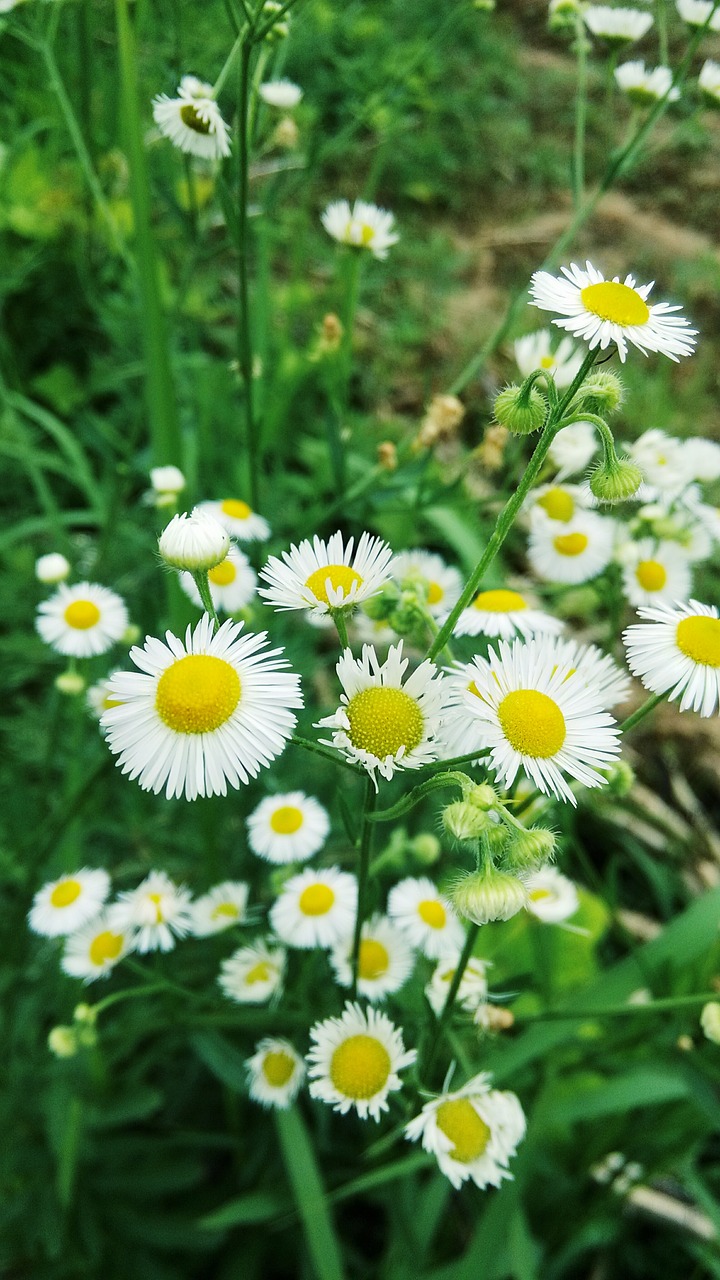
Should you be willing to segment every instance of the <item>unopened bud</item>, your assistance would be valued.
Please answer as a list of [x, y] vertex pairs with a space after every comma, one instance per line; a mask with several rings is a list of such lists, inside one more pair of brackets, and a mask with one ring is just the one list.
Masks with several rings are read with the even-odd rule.
[[635, 782], [635, 773], [631, 765], [625, 760], [616, 760], [612, 765], [602, 771], [604, 777], [606, 778], [609, 790], [613, 795], [622, 798], [630, 794]]
[[228, 533], [221, 524], [210, 515], [196, 509], [190, 513], [176, 514], [160, 536], [158, 545], [160, 554], [167, 564], [175, 568], [195, 573], [211, 570], [226, 558], [230, 544]]
[[624, 397], [624, 386], [617, 374], [607, 371], [597, 370], [590, 374], [573, 399], [571, 409], [604, 416], [617, 410], [622, 404]]
[[550, 0], [548, 16], [548, 24], [551, 31], [567, 29], [575, 31], [578, 17], [581, 16], [582, 10], [581, 0]]
[[396, 586], [388, 582], [376, 595], [363, 602], [362, 611], [372, 620], [376, 622], [386, 621], [397, 607], [400, 599], [400, 594]]
[[703, 1008], [701, 1012], [700, 1021], [702, 1029], [707, 1039], [716, 1044], [720, 1044], [720, 1003], [716, 1002], [708, 1002]]
[[70, 573], [71, 567], [66, 557], [59, 553], [49, 553], [38, 558], [35, 563], [35, 573], [38, 580], [47, 585], [53, 585], [66, 580]]
[[519, 871], [538, 866], [547, 862], [553, 857], [557, 841], [553, 833], [543, 828], [531, 828], [522, 830], [516, 828], [506, 849], [507, 864]]
[[417, 860], [426, 865], [431, 865], [439, 859], [441, 852], [441, 843], [433, 833], [420, 833], [410, 842], [410, 850]]
[[142, 635], [141, 628], [136, 624], [129, 624], [121, 638], [121, 643], [129, 647], [137, 643], [140, 639]]
[[442, 813], [442, 821], [445, 831], [455, 840], [461, 843], [476, 841], [480, 836], [491, 824], [491, 820], [486, 812], [465, 801], [457, 801], [447, 806]]
[[608, 465], [607, 461], [600, 463], [591, 474], [589, 483], [592, 493], [598, 500], [608, 503], [617, 503], [631, 498], [638, 490], [642, 482], [642, 474], [639, 468], [627, 458], [621, 456]]
[[509, 919], [527, 906], [528, 896], [525, 885], [516, 877], [493, 869], [478, 871], [463, 878], [451, 890], [450, 897], [459, 915], [479, 925], [493, 921]]
[[545, 422], [547, 407], [546, 401], [536, 387], [532, 386], [526, 391], [515, 385], [509, 385], [495, 397], [494, 414], [498, 423], [514, 434], [524, 435], [539, 431]]
[[464, 794], [464, 800], [479, 810], [488, 811], [497, 807], [498, 801], [498, 797], [494, 788], [489, 783], [483, 783], [470, 787]]
[[47, 1042], [48, 1048], [53, 1055], [58, 1058], [67, 1058], [75, 1056], [78, 1051], [78, 1042], [76, 1033], [74, 1028], [70, 1026], [59, 1025], [52, 1028], [48, 1035]]
[[397, 469], [398, 463], [397, 448], [394, 442], [390, 441], [384, 441], [378, 445], [377, 452], [377, 457], [378, 465], [387, 471], [393, 471]]
[[86, 685], [85, 679], [77, 671], [67, 670], [56, 677], [55, 682], [55, 687], [62, 693], [68, 696], [78, 696], [84, 692]]

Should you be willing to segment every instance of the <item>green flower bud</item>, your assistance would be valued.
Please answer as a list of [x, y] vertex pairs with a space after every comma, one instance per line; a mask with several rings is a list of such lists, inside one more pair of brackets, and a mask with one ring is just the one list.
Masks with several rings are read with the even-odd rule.
[[624, 400], [624, 387], [618, 375], [608, 371], [596, 370], [590, 374], [573, 399], [571, 406], [572, 411], [592, 413], [602, 416], [616, 411]]
[[606, 461], [599, 464], [591, 474], [589, 482], [591, 491], [596, 498], [607, 503], [617, 503], [631, 498], [638, 490], [642, 482], [642, 474], [639, 468], [626, 457], [621, 457], [610, 463]]
[[96, 1006], [85, 1003], [80, 1003], [74, 1008], [73, 1017], [76, 1023], [93, 1026], [97, 1018], [97, 1010]]
[[59, 1025], [52, 1028], [47, 1037], [48, 1050], [57, 1058], [68, 1058], [76, 1055], [78, 1051], [77, 1034], [72, 1026]]
[[68, 696], [78, 696], [84, 692], [86, 685], [85, 679], [76, 671], [68, 670], [57, 676], [54, 682], [56, 688], [62, 693]]
[[464, 794], [465, 801], [480, 810], [488, 811], [497, 807], [498, 803], [498, 797], [494, 788], [487, 783], [482, 783], [467, 790]]
[[394, 584], [388, 583], [373, 597], [363, 602], [362, 611], [373, 621], [377, 622], [386, 621], [397, 606], [400, 598], [400, 593]]
[[402, 591], [399, 603], [388, 616], [388, 621], [391, 627], [400, 635], [408, 635], [424, 625], [426, 620], [425, 605], [424, 601], [416, 591]]
[[501, 856], [504, 852], [508, 843], [509, 833], [503, 823], [491, 821], [488, 826], [485, 832], [485, 838], [489, 852], [496, 858]]
[[720, 1044], [720, 1003], [712, 1001], [704, 1005], [701, 1012], [700, 1021], [702, 1029], [707, 1039], [716, 1044]]
[[546, 418], [547, 406], [545, 399], [534, 385], [527, 392], [516, 385], [509, 385], [495, 397], [494, 414], [498, 423], [514, 434], [525, 435], [538, 431], [542, 428]]
[[516, 877], [490, 868], [467, 875], [450, 890], [450, 897], [459, 915], [479, 925], [497, 920], [508, 920], [526, 906], [528, 900], [526, 886]]
[[410, 850], [416, 859], [425, 865], [431, 865], [439, 859], [441, 852], [441, 843], [433, 833], [419, 833], [410, 843]]
[[557, 843], [555, 835], [551, 831], [541, 828], [532, 828], [522, 830], [516, 829], [512, 835], [506, 850], [506, 860], [509, 867], [518, 871], [531, 868], [545, 863], [553, 857]]
[[616, 760], [611, 766], [601, 771], [607, 780], [609, 790], [613, 795], [621, 798], [627, 796], [631, 791], [635, 781], [635, 772], [630, 764], [625, 760]]
[[457, 801], [446, 807], [442, 814], [442, 821], [445, 831], [455, 840], [461, 843], [477, 841], [480, 836], [492, 823], [487, 813], [464, 801]]

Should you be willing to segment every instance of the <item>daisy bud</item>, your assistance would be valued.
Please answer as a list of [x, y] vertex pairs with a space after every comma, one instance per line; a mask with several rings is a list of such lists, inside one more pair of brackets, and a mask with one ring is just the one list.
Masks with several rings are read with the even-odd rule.
[[494, 414], [498, 423], [506, 428], [513, 434], [524, 435], [539, 431], [544, 424], [547, 410], [546, 402], [537, 388], [533, 385], [526, 391], [516, 385], [509, 385], [496, 397], [494, 405]]
[[559, 31], [565, 29], [576, 30], [576, 18], [581, 15], [582, 8], [580, 0], [550, 0], [548, 19], [548, 23], [550, 31]]
[[556, 838], [553, 833], [548, 830], [540, 828], [532, 828], [523, 830], [516, 830], [512, 837], [506, 853], [508, 864], [518, 871], [527, 868], [535, 867], [548, 861], [553, 857], [556, 846]]
[[61, 553], [49, 553], [37, 559], [35, 565], [35, 575], [40, 582], [50, 585], [66, 580], [70, 573], [71, 567], [67, 559]]
[[445, 831], [455, 840], [461, 843], [476, 841], [488, 827], [491, 821], [486, 813], [465, 801], [457, 801], [446, 807], [442, 814], [442, 821]]
[[603, 771], [603, 775], [607, 780], [609, 791], [615, 796], [622, 798], [630, 794], [635, 782], [635, 772], [632, 767], [627, 761], [621, 759], [616, 761], [608, 768]]
[[573, 400], [572, 407], [580, 412], [594, 413], [600, 415], [613, 412], [619, 408], [624, 398], [624, 385], [618, 376], [611, 372], [605, 371], [594, 371], [588, 377]]
[[72, 1026], [59, 1025], [52, 1028], [48, 1034], [47, 1043], [49, 1051], [57, 1058], [68, 1058], [76, 1055], [78, 1051], [77, 1034]]
[[528, 895], [524, 884], [515, 876], [500, 872], [493, 868], [467, 875], [455, 885], [450, 894], [451, 899], [459, 915], [479, 925], [498, 920], [510, 919], [527, 905]]
[[219, 522], [209, 515], [195, 509], [191, 513], [176, 514], [161, 534], [158, 545], [160, 554], [167, 564], [175, 568], [195, 573], [210, 570], [222, 562], [228, 554], [230, 543], [228, 533]]
[[642, 474], [639, 468], [627, 458], [621, 457], [611, 461], [605, 460], [595, 468], [590, 477], [589, 482], [591, 491], [596, 498], [607, 503], [617, 503], [631, 498], [638, 490], [642, 482]]
[[431, 865], [439, 859], [441, 852], [441, 843], [433, 833], [421, 833], [414, 838], [410, 844], [410, 848], [416, 859], [425, 865]]
[[123, 633], [120, 639], [120, 643], [128, 647], [136, 644], [140, 639], [142, 635], [141, 628], [135, 624], [130, 624]]
[[707, 1039], [716, 1044], [720, 1044], [720, 1003], [716, 1002], [708, 1002], [703, 1008], [701, 1012], [700, 1021], [702, 1029]]
[[[274, 22], [266, 37], [268, 42], [273, 43], [285, 37], [289, 34], [289, 24], [286, 17]], [[282, 4], [277, 0], [265, 0], [262, 10], [261, 17], [265, 20], [269, 20], [282, 9]]]
[[56, 688], [62, 693], [68, 696], [78, 696], [84, 692], [86, 685], [84, 678], [76, 671], [68, 670], [57, 676], [54, 683]]
[[465, 801], [474, 807], [482, 811], [487, 811], [497, 807], [498, 801], [498, 797], [494, 788], [487, 783], [483, 783], [471, 787], [464, 796]]
[[97, 1018], [97, 1007], [83, 1002], [77, 1005], [73, 1012], [74, 1021], [78, 1023], [93, 1026]]

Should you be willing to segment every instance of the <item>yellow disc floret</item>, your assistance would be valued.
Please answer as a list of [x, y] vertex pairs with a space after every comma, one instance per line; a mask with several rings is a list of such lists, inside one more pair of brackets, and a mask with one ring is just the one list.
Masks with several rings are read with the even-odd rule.
[[667, 580], [667, 574], [665, 568], [660, 562], [651, 559], [642, 561], [636, 566], [636, 579], [645, 592], [654, 592], [662, 590]]
[[306, 916], [318, 916], [326, 914], [332, 907], [335, 901], [335, 893], [329, 886], [323, 883], [318, 883], [307, 886], [301, 894], [298, 902], [299, 910]]
[[500, 589], [483, 591], [476, 596], [473, 602], [473, 607], [480, 611], [496, 613], [507, 613], [525, 610], [527, 606], [526, 602], [521, 594], [512, 590]]
[[329, 605], [327, 586], [328, 580], [334, 592], [342, 589], [343, 599], [347, 600], [349, 594], [353, 586], [362, 584], [362, 577], [352, 568], [345, 564], [322, 566], [316, 570], [306, 579], [305, 585], [317, 600]]
[[272, 974], [271, 966], [266, 962], [261, 961], [251, 968], [246, 975], [245, 981], [248, 986], [266, 982], [271, 978]]
[[180, 734], [200, 734], [214, 732], [229, 719], [240, 701], [241, 685], [238, 673], [232, 665], [223, 659], [209, 655], [188, 655], [174, 662], [161, 676], [157, 685], [155, 705], [160, 719], [173, 731]]
[[237, 576], [237, 570], [235, 565], [229, 558], [207, 571], [210, 582], [217, 586], [222, 587], [228, 586], [234, 582]]
[[202, 119], [192, 104], [186, 103], [180, 109], [180, 115], [184, 124], [193, 131], [203, 135], [207, 135], [212, 131], [209, 122]]
[[99, 608], [92, 601], [82, 600], [75, 600], [66, 607], [64, 614], [65, 622], [72, 628], [80, 630], [87, 630], [97, 625], [101, 616]]
[[444, 592], [442, 588], [437, 582], [431, 581], [428, 583], [427, 594], [427, 604], [433, 606], [438, 604], [443, 600]]
[[226, 919], [239, 919], [239, 909], [236, 904], [229, 902], [222, 902], [215, 906], [211, 913], [211, 920]]
[[627, 285], [617, 282], [601, 282], [587, 286], [581, 290], [581, 301], [585, 308], [602, 319], [623, 327], [641, 326], [647, 323], [650, 317], [650, 309], [636, 290]]
[[89, 956], [91, 963], [99, 967], [108, 962], [117, 960], [122, 950], [123, 942], [123, 936], [106, 929], [94, 937], [89, 947]]
[[384, 1088], [390, 1075], [391, 1061], [385, 1046], [374, 1037], [362, 1033], [346, 1038], [335, 1050], [330, 1063], [329, 1076], [338, 1092], [346, 1097], [358, 1100], [369, 1100]]
[[350, 727], [349, 734], [353, 746], [381, 760], [389, 756], [394, 756], [404, 747], [406, 755], [414, 750], [422, 740], [424, 727], [423, 717], [417, 702], [401, 689], [379, 686], [365, 689], [354, 696], [347, 707], [347, 715]]
[[546, 694], [532, 689], [523, 689], [511, 692], [505, 696], [498, 708], [498, 714], [503, 733], [510, 744], [518, 753], [535, 758], [546, 759], [556, 755], [562, 747], [566, 737], [566, 728], [564, 716], [556, 702]]
[[551, 519], [565, 523], [570, 521], [575, 511], [575, 503], [570, 493], [558, 486], [551, 488], [537, 501], [537, 505], [542, 508]]
[[300, 829], [303, 823], [303, 814], [300, 808], [293, 806], [281, 806], [272, 813], [270, 820], [270, 827], [276, 834], [285, 835], [293, 834]]
[[77, 900], [82, 891], [82, 886], [79, 881], [72, 879], [66, 879], [57, 884], [50, 894], [50, 902], [53, 907], [60, 908], [67, 907]]
[[292, 1057], [286, 1052], [281, 1050], [268, 1052], [263, 1059], [262, 1071], [268, 1083], [273, 1087], [280, 1088], [287, 1084], [291, 1078], [295, 1069], [295, 1063]]
[[436, 1116], [436, 1125], [454, 1145], [448, 1153], [453, 1160], [465, 1164], [471, 1164], [483, 1154], [491, 1137], [491, 1131], [479, 1116], [469, 1100], [461, 1098], [448, 1100], [439, 1106]]
[[422, 921], [429, 926], [435, 929], [441, 929], [445, 927], [447, 918], [447, 914], [443, 904], [436, 899], [422, 900], [418, 905], [418, 913]]
[[683, 619], [677, 624], [676, 641], [681, 652], [699, 664], [716, 668], [720, 666], [720, 619], [707, 616], [692, 616]]
[[553, 540], [553, 544], [557, 552], [562, 555], [569, 557], [574, 557], [582, 554], [587, 549], [589, 542], [588, 536], [580, 532], [576, 532], [571, 534], [557, 536]]
[[237, 520], [246, 520], [253, 514], [252, 509], [247, 503], [241, 500], [231, 499], [226, 499], [221, 502], [220, 509], [223, 514]]
[[360, 978], [374, 980], [387, 973], [390, 961], [389, 953], [384, 945], [375, 939], [363, 939], [360, 944], [358, 964], [358, 974]]

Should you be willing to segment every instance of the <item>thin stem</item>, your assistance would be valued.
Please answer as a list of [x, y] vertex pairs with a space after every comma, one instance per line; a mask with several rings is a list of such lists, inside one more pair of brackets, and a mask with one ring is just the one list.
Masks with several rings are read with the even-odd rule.
[[233, 69], [240, 50], [244, 45], [248, 37], [248, 32], [247, 28], [243, 28], [238, 34], [224, 65], [213, 87], [213, 97], [218, 97], [230, 73]]
[[573, 188], [574, 204], [576, 209], [581, 207], [584, 199], [585, 159], [585, 134], [587, 110], [587, 60], [588, 44], [583, 17], [579, 15], [576, 18], [576, 37], [575, 41], [577, 76], [575, 116], [575, 129], [573, 163]]
[[666, 5], [664, 0], [656, 0], [656, 22], [658, 34], [659, 46], [659, 60], [661, 65], [668, 66], [668, 26]]
[[331, 609], [332, 616], [337, 630], [341, 648], [343, 652], [350, 647], [348, 637], [345, 612], [341, 607], [337, 609]]
[[246, 441], [248, 464], [248, 486], [251, 506], [259, 510], [258, 433], [254, 415], [254, 368], [250, 313], [248, 235], [249, 231], [248, 209], [249, 189], [249, 122], [250, 66], [253, 49], [251, 29], [241, 51], [238, 94], [239, 98], [238, 107], [238, 231], [239, 235], [238, 254], [239, 301], [237, 323], [238, 360], [244, 383]]
[[209, 585], [208, 572], [204, 570], [202, 571], [193, 572], [192, 576], [200, 596], [203, 608], [213, 621], [215, 633], [219, 628], [220, 624], [219, 619], [212, 597]]
[[357, 910], [356, 915], [351, 957], [352, 977], [351, 999], [355, 999], [357, 995], [358, 976], [362, 929], [365, 914], [372, 842], [374, 825], [370, 819], [376, 803], [377, 794], [372, 778], [368, 776], [362, 819], [359, 855]]
[[357, 776], [365, 776], [366, 770], [344, 759], [340, 752], [296, 734], [293, 734], [289, 741], [294, 745], [301, 747], [305, 750], [321, 756], [335, 765], [339, 765], [351, 771]]
[[667, 698], [667, 692], [651, 695], [639, 708], [620, 723], [618, 727], [621, 733], [625, 734], [631, 730], [661, 703]]
[[427, 1053], [425, 1065], [426, 1074], [430, 1072], [434, 1062], [438, 1047], [454, 1005], [455, 1000], [468, 964], [474, 952], [480, 928], [479, 924], [471, 924], [468, 930], [463, 948], [446, 996], [445, 1002], [436, 1022]]

